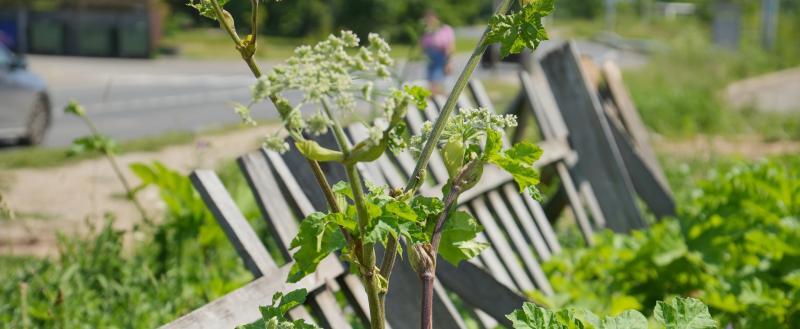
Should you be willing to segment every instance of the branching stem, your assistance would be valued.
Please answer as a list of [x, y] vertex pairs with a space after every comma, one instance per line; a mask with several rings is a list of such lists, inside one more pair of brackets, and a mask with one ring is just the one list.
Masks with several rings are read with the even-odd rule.
[[[483, 54], [490, 44], [486, 42], [489, 29], [488, 25], [483, 34], [476, 47], [473, 51], [464, 69], [461, 73], [446, 101], [444, 106], [435, 122], [431, 133], [420, 155], [415, 168], [408, 181], [405, 188], [406, 191], [411, 191], [417, 186], [421, 171], [426, 168], [429, 160], [438, 143], [445, 126], [450, 116], [456, 107], [458, 99], [468, 83]], [[501, 15], [506, 13], [510, 8], [514, 0], [503, 0], [496, 10], [494, 15]]]

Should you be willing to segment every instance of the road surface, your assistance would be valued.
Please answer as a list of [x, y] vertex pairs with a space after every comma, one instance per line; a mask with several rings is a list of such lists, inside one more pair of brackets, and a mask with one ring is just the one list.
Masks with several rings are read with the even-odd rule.
[[[69, 145], [74, 138], [86, 135], [86, 127], [76, 118], [62, 115], [62, 109], [72, 98], [85, 106], [89, 115], [102, 132], [118, 140], [132, 139], [178, 131], [198, 131], [237, 123], [239, 119], [232, 110], [232, 104], [236, 102], [245, 103], [249, 101], [249, 89], [255, 80], [240, 60], [205, 61], [176, 58], [162, 58], [147, 60], [37, 56], [30, 56], [28, 60], [31, 70], [41, 75], [48, 82], [54, 114], [53, 124], [44, 142], [45, 146], [56, 147]], [[579, 49], [598, 59], [621, 59], [625, 62], [636, 64], [642, 59], [629, 55], [619, 57], [619, 51], [598, 44], [579, 42]], [[255, 106], [254, 115], [255, 119], [267, 119], [276, 117], [275, 111], [267, 103]], [[408, 71], [409, 79], [422, 79], [424, 75], [422, 63], [413, 63]], [[455, 60], [457, 72], [466, 60], [466, 55], [458, 55]], [[485, 72], [480, 70], [475, 73], [478, 77], [499, 72]], [[274, 63], [262, 63], [264, 71]]]

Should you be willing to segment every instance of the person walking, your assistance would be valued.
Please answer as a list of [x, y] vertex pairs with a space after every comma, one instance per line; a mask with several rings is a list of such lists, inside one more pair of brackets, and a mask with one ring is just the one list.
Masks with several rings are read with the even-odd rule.
[[425, 32], [421, 39], [421, 47], [428, 58], [427, 73], [427, 78], [429, 82], [432, 93], [440, 95], [444, 93], [444, 81], [447, 75], [451, 74], [451, 66], [450, 59], [455, 49], [455, 39], [454, 30], [448, 25], [441, 23], [437, 14], [433, 11], [429, 10], [424, 15]]

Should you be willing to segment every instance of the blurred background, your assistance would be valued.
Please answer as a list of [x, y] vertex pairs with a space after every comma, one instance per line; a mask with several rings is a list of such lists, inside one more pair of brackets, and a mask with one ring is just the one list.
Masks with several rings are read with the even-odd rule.
[[[258, 218], [258, 210], [233, 159], [259, 146], [261, 136], [276, 130], [275, 111], [263, 104], [255, 107], [254, 117], [263, 124], [256, 128], [241, 126], [232, 103], [248, 101], [254, 79], [224, 31], [179, 0], [0, 0], [0, 143], [0, 205], [14, 212], [0, 212], [0, 278], [17, 278], [0, 287], [0, 296], [16, 295], [21, 281], [42, 280], [41, 286], [78, 279], [62, 275], [73, 264], [79, 264], [84, 277], [120, 275], [124, 289], [71, 289], [83, 299], [103, 304], [103, 291], [126, 296], [105, 309], [90, 312], [80, 308], [72, 316], [100, 326], [111, 311], [126, 315], [126, 299], [152, 299], [152, 307], [136, 309], [144, 327], [152, 327], [235, 288], [250, 279], [214, 221], [185, 179], [189, 170], [200, 167], [217, 169], [248, 218]], [[544, 50], [556, 41], [574, 39], [582, 55], [595, 62], [614, 61], [622, 68], [626, 84], [645, 124], [679, 203], [689, 198], [696, 180], [710, 172], [738, 163], [778, 157], [797, 164], [800, 151], [800, 0], [556, 0], [556, 13], [546, 21], [551, 41], [542, 45]], [[493, 0], [289, 0], [261, 2], [257, 59], [264, 71], [290, 56], [297, 45], [311, 43], [341, 29], [350, 29], [363, 36], [376, 31], [388, 39], [404, 80], [417, 80], [425, 78], [425, 62], [418, 45], [424, 12], [430, 8], [456, 30], [455, 72], [459, 72], [480, 36], [492, 10]], [[107, 162], [96, 153], [67, 156], [72, 140], [90, 133], [80, 119], [62, 114], [70, 99], [80, 101], [99, 131], [118, 141], [120, 164], [161, 162], [172, 171], [156, 166], [160, 189], [143, 189], [140, 199], [162, 224], [148, 236], [105, 231], [89, 240], [82, 239], [114, 217], [113, 228], [134, 233], [142, 219], [125, 197]], [[482, 80], [497, 110], [508, 106], [519, 90], [516, 72], [537, 54], [524, 54], [500, 62], [497, 49], [489, 50], [475, 76]], [[232, 0], [226, 6], [244, 33], [248, 33], [250, 1]], [[146, 290], [151, 280], [138, 272], [142, 266], [155, 266], [158, 282], [170, 288]], [[147, 241], [153, 234], [158, 240], [123, 257], [133, 241]], [[40, 257], [55, 255], [70, 261], [49, 262]], [[94, 253], [97, 263], [80, 258], [82, 253]], [[0, 301], [0, 314], [15, 307]], [[253, 221], [263, 231], [263, 221]], [[139, 178], [125, 172], [136, 183]]]

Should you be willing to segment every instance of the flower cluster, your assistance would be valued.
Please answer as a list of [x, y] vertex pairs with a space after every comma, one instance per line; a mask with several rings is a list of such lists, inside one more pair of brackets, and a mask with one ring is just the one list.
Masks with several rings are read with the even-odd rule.
[[[337, 114], [350, 114], [355, 110], [359, 101], [373, 103], [376, 94], [384, 98], [377, 106], [383, 113], [382, 118], [373, 125], [367, 127], [370, 134], [370, 142], [377, 145], [384, 137], [384, 130], [395, 127], [413, 98], [403, 90], [376, 91], [374, 80], [390, 78], [390, 67], [395, 63], [389, 54], [391, 48], [378, 34], [369, 34], [367, 46], [359, 46], [361, 41], [353, 32], [344, 31], [337, 35], [332, 35], [313, 46], [301, 46], [296, 49], [293, 56], [264, 76], [259, 79], [252, 89], [252, 105], [269, 98], [274, 102], [286, 129], [295, 137], [303, 133], [318, 135], [326, 133], [337, 118], [331, 116]], [[310, 104], [322, 105], [327, 111], [317, 113], [304, 119], [299, 108]], [[237, 111], [245, 123], [253, 123], [248, 113], [243, 106], [237, 106]], [[272, 136], [270, 142], [264, 145], [279, 151], [287, 149]], [[291, 104], [288, 97], [288, 92], [300, 92], [303, 98], [296, 104]], [[378, 126], [379, 122], [390, 123]]]
[[[487, 108], [461, 108], [458, 114], [452, 116], [445, 125], [439, 143], [442, 144], [446, 143], [452, 139], [460, 139], [461, 143], [467, 146], [474, 145], [481, 145], [488, 130], [504, 132], [506, 128], [511, 128], [517, 126], [516, 116], [509, 114], [502, 115], [491, 113]], [[408, 142], [409, 149], [415, 154], [421, 152], [433, 129], [433, 123], [427, 120], [423, 125], [421, 134], [416, 136], [412, 136]]]

